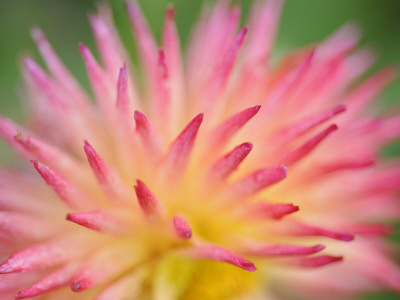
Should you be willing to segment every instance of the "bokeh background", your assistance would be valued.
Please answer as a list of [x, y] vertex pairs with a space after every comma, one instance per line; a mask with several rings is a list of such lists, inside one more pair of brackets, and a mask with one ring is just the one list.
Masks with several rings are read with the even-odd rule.
[[[30, 28], [34, 25], [39, 25], [46, 33], [57, 52], [76, 77], [88, 88], [88, 83], [77, 45], [82, 41], [94, 50], [94, 43], [87, 20], [87, 13], [95, 10], [97, 0], [0, 0], [0, 113], [22, 121], [24, 112], [21, 102], [21, 85], [18, 65], [21, 57], [25, 54], [33, 55], [40, 63], [39, 56], [29, 35]], [[400, 66], [400, 0], [286, 0], [276, 47], [279, 52], [321, 40], [345, 23], [352, 22], [358, 24], [364, 34], [360, 44], [372, 46], [378, 55], [378, 61], [372, 71], [391, 63]], [[190, 33], [191, 28], [199, 13], [203, 3], [214, 1], [192, 0], [139, 0], [154, 32], [159, 38], [165, 9], [167, 3], [173, 3], [177, 9], [178, 30], [183, 38], [183, 48]], [[114, 12], [117, 26], [128, 49], [133, 49], [133, 43], [128, 20], [125, 14], [123, 0], [108, 0]], [[379, 99], [382, 108], [387, 110], [390, 105], [399, 111], [400, 105], [400, 80], [396, 80]], [[12, 164], [14, 159], [3, 143], [0, 143], [0, 164]], [[387, 293], [380, 293], [360, 298], [372, 300], [378, 299], [389, 300], [400, 299], [398, 295]], [[387, 156], [400, 155], [400, 143], [395, 143], [382, 152]], [[252, 0], [235, 1], [241, 4], [246, 15]], [[399, 234], [393, 238], [399, 240]]]

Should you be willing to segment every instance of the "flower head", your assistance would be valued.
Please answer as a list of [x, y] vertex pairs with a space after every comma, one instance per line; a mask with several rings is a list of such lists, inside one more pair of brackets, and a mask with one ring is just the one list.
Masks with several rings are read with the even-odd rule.
[[79, 45], [95, 100], [94, 104], [56, 55], [40, 28], [33, 29], [32, 35], [47, 66], [48, 73], [27, 56], [24, 61], [24, 75], [30, 109], [27, 130], [4, 117], [0, 117], [0, 135], [22, 158], [25, 164], [16, 170], [1, 170], [0, 224], [1, 252], [1, 297], [48, 299], [250, 299], [343, 299], [369, 290], [384, 289], [400, 291], [400, 271], [390, 257], [391, 247], [384, 238], [392, 229], [384, 222], [399, 218], [400, 208], [397, 196], [400, 176], [398, 163], [378, 157], [381, 147], [396, 137], [400, 129], [399, 115], [376, 116], [368, 111], [371, 102], [394, 77], [395, 72], [391, 66], [366, 79], [359, 80], [374, 60], [367, 49], [356, 50], [358, 34], [352, 26], [345, 26], [320, 44], [290, 52], [276, 64], [271, 63], [272, 48], [282, 5], [282, 0], [256, 1], [246, 26], [239, 29], [240, 9], [226, 1], [218, 1], [213, 9], [205, 11], [194, 31], [186, 56], [182, 56], [172, 6], [167, 9], [160, 48], [156, 43], [136, 2], [126, 2], [138, 50], [141, 72], [136, 74], [114, 28], [109, 10], [103, 5], [89, 19], [98, 48], [101, 64], [96, 60], [87, 46]]

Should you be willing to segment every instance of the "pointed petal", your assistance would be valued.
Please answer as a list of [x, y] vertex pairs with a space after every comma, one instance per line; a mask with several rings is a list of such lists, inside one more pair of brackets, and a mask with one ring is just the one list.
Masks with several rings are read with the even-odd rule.
[[134, 250], [130, 247], [127, 247], [124, 243], [123, 245], [119, 244], [98, 252], [87, 261], [83, 266], [76, 276], [75, 275], [70, 286], [72, 291], [77, 292], [81, 292], [88, 289], [109, 281], [116, 277], [118, 275], [131, 268], [137, 259], [137, 256], [133, 254]]
[[71, 174], [74, 178], [78, 176], [82, 173], [75, 170], [80, 170], [81, 168], [77, 162], [68, 154], [57, 148], [29, 134], [27, 130], [19, 126], [9, 119], [0, 116], [0, 135], [5, 142], [23, 157], [28, 160], [36, 159], [48, 165], [69, 177]]
[[337, 115], [346, 111], [346, 107], [342, 104], [331, 109], [304, 119], [298, 122], [296, 122], [281, 130], [271, 138], [270, 143], [288, 143], [292, 141], [296, 138], [304, 134], [310, 130], [330, 119]]
[[112, 123], [109, 112], [113, 111], [113, 101], [110, 99], [115, 99], [115, 95], [113, 92], [113, 88], [103, 69], [99, 65], [91, 52], [87, 46], [83, 44], [80, 44], [79, 47], [83, 60], [84, 60], [91, 87], [96, 99], [101, 107], [103, 114], [110, 124]]
[[213, 147], [220, 148], [224, 146], [237, 131], [245, 125], [250, 119], [256, 115], [259, 110], [260, 110], [261, 106], [255, 106], [244, 110], [236, 114], [225, 121], [216, 128], [209, 134], [211, 138]]
[[124, 298], [128, 297], [131, 299], [137, 299], [141, 290], [141, 286], [142, 278], [145, 273], [136, 269], [133, 272], [112, 283], [105, 288], [95, 299], [96, 300], [124, 299]]
[[117, 116], [116, 118], [120, 123], [124, 129], [125, 135], [129, 134], [133, 129], [132, 112], [131, 103], [128, 90], [128, 81], [127, 68], [125, 63], [124, 66], [120, 69], [117, 84], [116, 114]]
[[372, 100], [374, 100], [379, 93], [396, 78], [397, 74], [397, 69], [393, 66], [388, 66], [379, 72], [373, 75], [368, 79], [358, 86], [348, 97], [347, 103], [348, 103], [350, 115], [356, 114], [360, 112], [368, 106]]
[[203, 114], [200, 114], [191, 121], [188, 124], [172, 144], [163, 162], [166, 173], [172, 175], [173, 178], [175, 178], [181, 174], [187, 166], [191, 152], [192, 152], [198, 131], [203, 120]]
[[136, 41], [140, 57], [140, 60], [143, 65], [143, 70], [147, 71], [146, 75], [150, 78], [154, 78], [155, 70], [156, 66], [157, 48], [156, 43], [152, 34], [136, 0], [131, 1], [127, 1], [126, 6], [129, 17], [133, 30], [135, 34], [135, 41]]
[[90, 229], [104, 233], [113, 234], [122, 234], [130, 232], [132, 228], [127, 226], [132, 225], [126, 219], [122, 219], [124, 216], [119, 215], [108, 210], [96, 210], [92, 211], [73, 213], [69, 213], [66, 218], [67, 220], [75, 223]]
[[106, 5], [98, 5], [99, 15], [91, 14], [89, 16], [89, 20], [95, 39], [96, 43], [101, 59], [106, 71], [111, 75], [113, 79], [118, 73], [118, 67], [128, 62], [128, 57], [125, 52], [121, 42], [118, 37], [118, 35], [113, 23], [110, 8]]
[[311, 172], [310, 177], [313, 178], [318, 178], [322, 175], [332, 174], [332, 173], [340, 171], [359, 169], [367, 168], [371, 167], [375, 164], [375, 160], [369, 157], [363, 158], [362, 157], [358, 160], [348, 160], [336, 161], [331, 163], [327, 163], [320, 165], [316, 165], [314, 171]]
[[245, 217], [251, 219], [259, 219], [270, 218], [278, 220], [287, 215], [299, 211], [299, 206], [294, 205], [290, 203], [284, 204], [276, 204], [261, 202], [259, 203], [251, 204], [245, 207], [243, 212]]
[[73, 102], [83, 105], [79, 102], [85, 102], [89, 100], [87, 95], [76, 80], [61, 61], [54, 51], [41, 29], [35, 26], [32, 30], [31, 34], [37, 46], [40, 53], [48, 68], [54, 76], [63, 87], [71, 94], [76, 96]]
[[4, 211], [0, 211], [0, 233], [8, 236], [13, 239], [22, 240], [38, 240], [48, 238], [56, 234], [60, 230], [59, 225], [55, 223], [55, 227], [49, 228], [49, 227], [47, 222], [29, 214], [20, 213]]
[[228, 250], [217, 246], [199, 246], [195, 247], [187, 248], [181, 251], [182, 253], [194, 258], [203, 259], [207, 259], [217, 261], [225, 262], [233, 265], [243, 269], [250, 272], [254, 272], [256, 269], [255, 265], [246, 259], [240, 256], [239, 255]]
[[297, 222], [286, 223], [289, 227], [288, 230], [284, 230], [290, 235], [301, 236], [321, 236], [330, 238], [342, 241], [347, 242], [354, 240], [354, 235], [349, 233], [345, 233], [331, 230], [320, 227], [313, 226]]
[[321, 142], [330, 134], [338, 129], [338, 127], [334, 124], [333, 124], [309, 140], [307, 142], [297, 149], [287, 154], [282, 160], [285, 165], [291, 165], [295, 163], [307, 155]]
[[154, 100], [152, 110], [154, 119], [156, 123], [157, 128], [168, 136], [170, 132], [171, 128], [171, 121], [174, 122], [171, 115], [171, 100], [170, 85], [171, 85], [169, 76], [170, 76], [163, 49], [158, 50], [158, 56], [156, 74], [154, 92]]
[[75, 172], [79, 169], [78, 164], [66, 153], [61, 150], [54, 147], [50, 145], [39, 139], [29, 135], [24, 134], [22, 131], [18, 131], [18, 133], [14, 137], [15, 142], [22, 146], [31, 156], [31, 158], [36, 158], [42, 162], [50, 165], [64, 173], [68, 173], [68, 171], [72, 171], [73, 168]]
[[283, 2], [282, 0], [268, 0], [270, 1], [255, 3], [255, 4], [251, 13], [249, 23], [250, 33], [246, 49], [245, 62], [250, 67], [256, 67], [265, 65], [270, 56], [279, 23]]
[[274, 245], [266, 244], [266, 245], [259, 243], [254, 243], [250, 244], [245, 244], [244, 249], [241, 251], [249, 255], [256, 256], [290, 256], [305, 255], [309, 255], [314, 254], [323, 250], [326, 247], [322, 245], [308, 246], [286, 245]]
[[74, 209], [83, 209], [92, 206], [91, 202], [87, 196], [75, 186], [73, 185], [63, 177], [59, 174], [45, 165], [40, 163], [36, 161], [31, 161], [37, 171], [45, 181], [54, 191], [58, 196], [59, 198], [63, 200], [65, 204]]
[[25, 299], [37, 296], [47, 292], [58, 288], [67, 285], [71, 281], [75, 273], [78, 269], [78, 264], [68, 263], [66, 265], [48, 275], [42, 279], [38, 282], [27, 288], [19, 292], [15, 298], [17, 300], [21, 299]]
[[145, 215], [150, 217], [153, 216], [162, 216], [164, 213], [164, 209], [161, 202], [142, 181], [138, 180], [137, 179], [137, 184], [138, 185], [134, 186], [138, 201]]
[[247, 27], [243, 27], [239, 32], [237, 35], [225, 57], [223, 62], [219, 70], [218, 71], [217, 78], [213, 78], [219, 80], [222, 88], [225, 85], [228, 80], [230, 74], [238, 55], [248, 31]]
[[248, 31], [247, 27], [245, 27], [240, 30], [232, 44], [230, 48], [225, 55], [221, 64], [217, 66], [216, 71], [212, 73], [206, 84], [205, 89], [205, 95], [201, 98], [202, 102], [198, 108], [199, 110], [204, 111], [208, 113], [213, 110], [215, 106], [219, 104], [216, 100], [220, 99], [218, 97], [223, 93], [225, 88], [227, 84], [236, 61]]
[[176, 232], [176, 233], [180, 238], [185, 240], [191, 238], [192, 236], [192, 230], [190, 227], [189, 223], [184, 218], [180, 217], [174, 217], [173, 220], [174, 228]]
[[270, 186], [277, 183], [286, 178], [287, 174], [287, 169], [284, 165], [280, 165], [275, 167], [262, 169], [255, 172], [239, 180], [234, 183], [227, 189], [226, 193], [228, 197], [236, 199], [243, 198], [253, 195], [261, 190]]
[[167, 9], [165, 18], [163, 34], [163, 47], [165, 52], [166, 60], [166, 64], [168, 67], [173, 78], [175, 79], [179, 78], [182, 74], [181, 73], [181, 68], [182, 60], [180, 46], [179, 34], [178, 34], [175, 23], [175, 9], [173, 6], [169, 6]]
[[210, 169], [207, 175], [206, 179], [208, 184], [217, 184], [228, 177], [233, 171], [235, 171], [240, 164], [246, 157], [249, 154], [253, 147], [252, 143], [244, 143], [234, 148], [231, 152], [230, 152], [218, 160]]
[[129, 203], [128, 193], [126, 188], [124, 184], [115, 171], [101, 158], [90, 144], [86, 140], [84, 143], [84, 149], [89, 163], [100, 185], [104, 190], [115, 202], [124, 203]]
[[64, 100], [60, 95], [58, 87], [56, 86], [54, 82], [45, 72], [38, 64], [29, 57], [24, 57], [24, 65], [27, 72], [31, 77], [35, 83], [46, 95], [49, 101], [49, 103], [60, 109], [66, 109], [67, 105]]
[[[168, 67], [170, 84], [171, 102], [171, 121], [180, 124], [181, 119], [184, 98], [184, 77], [182, 55], [179, 34], [176, 28], [175, 19], [175, 8], [171, 5], [167, 8], [163, 30], [162, 43], [165, 54], [166, 66]], [[175, 129], [175, 126], [171, 127]]]
[[146, 151], [148, 151], [150, 155], [155, 157], [156, 160], [161, 154], [161, 143], [160, 138], [158, 134], [150, 122], [143, 113], [138, 111], [134, 111], [134, 117], [136, 125], [136, 131], [139, 135]]
[[83, 239], [82, 236], [67, 236], [63, 235], [63, 237], [40, 244], [32, 245], [25, 249], [16, 252], [9, 257], [5, 262], [0, 265], [0, 274], [4, 274], [20, 272], [26, 272], [35, 269], [48, 267], [57, 265], [72, 259], [77, 256], [82, 255], [87, 252], [91, 251], [97, 244], [92, 244], [86, 247], [81, 247], [82, 244], [86, 244], [87, 236]]
[[325, 255], [321, 255], [321, 256], [293, 258], [285, 260], [285, 264], [287, 264], [291, 266], [295, 266], [303, 268], [311, 268], [322, 267], [326, 265], [343, 261], [343, 257]]
[[389, 235], [394, 233], [396, 229], [392, 226], [387, 224], [358, 224], [356, 225], [350, 225], [346, 226], [346, 230], [347, 229], [354, 234], [359, 235]]
[[299, 64], [288, 72], [271, 91], [262, 102], [262, 105], [266, 107], [263, 113], [266, 114], [279, 107], [279, 106], [285, 97], [284, 96], [294, 88], [305, 76], [309, 70], [312, 64], [314, 56], [314, 50], [312, 50]]

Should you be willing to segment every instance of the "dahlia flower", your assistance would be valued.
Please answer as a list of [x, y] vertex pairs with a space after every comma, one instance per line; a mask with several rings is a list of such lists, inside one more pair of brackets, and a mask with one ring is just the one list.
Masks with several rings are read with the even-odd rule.
[[381, 147], [397, 137], [400, 129], [400, 116], [395, 114], [375, 115], [370, 104], [395, 75], [394, 67], [388, 67], [369, 77], [363, 75], [374, 61], [370, 49], [357, 49], [358, 31], [346, 25], [321, 43], [292, 51], [278, 60], [271, 55], [282, 6], [282, 0], [255, 1], [246, 26], [239, 29], [240, 8], [222, 0], [205, 10], [193, 32], [186, 56], [182, 55], [172, 7], [167, 9], [160, 45], [155, 41], [137, 3], [129, 0], [127, 7], [138, 50], [140, 69], [133, 67], [117, 33], [108, 6], [99, 6], [98, 13], [89, 16], [100, 59], [99, 63], [86, 45], [79, 45], [95, 101], [82, 88], [62, 63], [39, 28], [34, 28], [31, 34], [49, 71], [44, 71], [31, 57], [24, 57], [23, 70], [29, 114], [24, 128], [6, 117], [0, 117], [0, 136], [22, 157], [19, 168], [0, 170], [0, 259], [0, 299], [91, 299], [102, 300], [147, 299], [167, 300], [222, 299], [348, 299], [364, 292], [385, 289], [400, 292], [400, 270], [392, 259], [395, 249], [384, 237], [393, 230], [386, 222], [400, 218], [398, 198], [400, 168], [398, 162], [378, 157]]

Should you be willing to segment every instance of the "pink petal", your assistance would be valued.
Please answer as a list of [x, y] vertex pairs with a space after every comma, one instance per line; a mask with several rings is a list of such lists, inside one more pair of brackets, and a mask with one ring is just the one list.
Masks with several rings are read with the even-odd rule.
[[322, 267], [330, 264], [339, 262], [343, 261], [343, 257], [339, 256], [339, 257], [335, 256], [324, 255], [320, 256], [308, 257], [295, 258], [292, 258], [285, 261], [286, 264], [293, 266], [297, 266], [303, 268], [313, 268]]
[[90, 198], [83, 193], [79, 188], [73, 185], [59, 174], [45, 165], [40, 163], [36, 161], [31, 161], [37, 171], [45, 181], [64, 202], [70, 207], [74, 209], [84, 209], [92, 206]]
[[251, 12], [249, 24], [250, 32], [246, 49], [245, 62], [247, 64], [251, 67], [257, 67], [265, 65], [270, 56], [278, 26], [282, 8], [283, 1], [279, 0], [268, 0], [270, 1], [255, 3]]
[[54, 82], [41, 68], [38, 64], [29, 57], [24, 57], [24, 65], [28, 74], [29, 74], [38, 87], [45, 93], [48, 99], [50, 104], [62, 109], [65, 109], [67, 105], [61, 95], [60, 95], [58, 86]]
[[99, 7], [99, 16], [92, 14], [89, 15], [89, 21], [95, 38], [96, 44], [100, 54], [101, 60], [107, 72], [115, 77], [118, 72], [117, 68], [127, 62], [127, 56], [124, 50], [121, 42], [118, 38], [117, 32], [112, 23], [112, 19], [111, 14], [109, 7], [103, 5]]
[[99, 65], [87, 46], [80, 43], [79, 49], [84, 60], [87, 72], [93, 93], [101, 108], [104, 116], [110, 124], [112, 124], [112, 120], [109, 112], [113, 112], [113, 102], [111, 101], [115, 96], [109, 79], [103, 69]]
[[29, 160], [36, 159], [50, 166], [56, 170], [68, 175], [74, 174], [74, 178], [81, 173], [75, 171], [80, 169], [79, 165], [70, 155], [55, 147], [46, 143], [43, 141], [25, 133], [28, 131], [17, 125], [12, 121], [4, 117], [0, 116], [0, 135], [7, 144], [20, 154], [20, 155]]
[[153, 36], [151, 32], [136, 0], [132, 1], [127, 1], [126, 4], [127, 10], [132, 27], [135, 34], [135, 38], [137, 45], [140, 57], [140, 61], [143, 65], [143, 71], [144, 69], [148, 78], [155, 78], [154, 74], [155, 74], [157, 51], [156, 43]]
[[314, 254], [323, 250], [326, 247], [322, 245], [317, 245], [309, 247], [308, 246], [286, 245], [266, 245], [255, 243], [244, 246], [243, 252], [249, 255], [264, 256], [290, 256], [305, 255], [309, 255]]
[[125, 135], [126, 137], [133, 129], [132, 112], [131, 103], [128, 90], [128, 78], [126, 64], [120, 69], [117, 84], [117, 93], [116, 106], [117, 122], [118, 120], [124, 129]]
[[396, 229], [392, 226], [387, 224], [358, 224], [354, 225], [349, 225], [345, 227], [349, 229], [348, 230], [354, 234], [358, 235], [362, 234], [363, 235], [389, 235], [394, 233]]
[[266, 107], [264, 114], [276, 109], [281, 103], [287, 94], [298, 84], [303, 80], [305, 75], [309, 70], [313, 60], [314, 54], [314, 50], [312, 50], [299, 64], [288, 72], [284, 77], [273, 89], [262, 102], [262, 105]]
[[262, 169], [255, 172], [239, 180], [232, 184], [226, 192], [228, 197], [238, 199], [247, 197], [253, 195], [261, 190], [270, 186], [277, 183], [286, 178], [287, 174], [287, 169], [284, 165], [280, 165], [275, 167]]
[[375, 165], [375, 160], [372, 159], [368, 157], [364, 158], [361, 157], [359, 160], [351, 160], [345, 161], [347, 160], [333, 162], [331, 163], [327, 163], [320, 165], [316, 165], [314, 170], [311, 175], [311, 177], [315, 178], [319, 178], [322, 175], [330, 174], [335, 172], [347, 170], [359, 169], [373, 167], [371, 166]]
[[166, 65], [168, 68], [169, 72], [171, 95], [171, 106], [172, 122], [179, 124], [180, 118], [183, 112], [182, 110], [184, 98], [184, 79], [182, 55], [181, 52], [179, 34], [177, 31], [175, 23], [175, 8], [170, 5], [167, 9], [164, 23], [162, 41], [163, 49], [164, 47]]
[[244, 143], [238, 146], [237, 146], [230, 152], [218, 160], [210, 169], [207, 176], [207, 184], [216, 184], [225, 179], [234, 171], [235, 171], [240, 164], [246, 157], [254, 146], [250, 143]]
[[91, 247], [78, 247], [87, 239], [86, 235], [84, 240], [81, 236], [69, 236], [63, 235], [63, 237], [58, 239], [48, 241], [44, 243], [35, 245], [34, 244], [23, 250], [18, 251], [11, 255], [5, 262], [0, 265], [0, 274], [5, 274], [19, 272], [26, 272], [34, 269], [51, 267], [73, 259], [74, 257], [82, 255], [90, 251], [96, 244], [91, 245]]
[[224, 262], [228, 263], [243, 269], [250, 272], [254, 272], [256, 269], [255, 265], [246, 259], [226, 249], [216, 246], [199, 246], [197, 247], [193, 247], [181, 250], [182, 253], [194, 258], [205, 259]]
[[97, 231], [104, 233], [115, 234], [125, 234], [131, 232], [132, 228], [128, 227], [130, 225], [127, 219], [123, 220], [123, 217], [108, 210], [96, 210], [92, 211], [73, 213], [69, 213], [66, 218], [67, 220], [88, 228]]
[[250, 119], [256, 115], [259, 110], [260, 110], [261, 106], [255, 106], [244, 110], [236, 114], [225, 121], [216, 128], [211, 132], [210, 131], [210, 136], [212, 140], [210, 143], [212, 143], [213, 147], [217, 150], [225, 145], [237, 131], [245, 125]]
[[261, 202], [259, 203], [251, 204], [245, 207], [244, 212], [245, 216], [250, 219], [269, 218], [280, 219], [286, 215], [299, 211], [299, 207], [290, 203], [286, 204], [276, 204]]
[[269, 143], [287, 143], [304, 134], [312, 129], [337, 115], [346, 111], [346, 107], [342, 104], [331, 109], [304, 119], [300, 121], [290, 125], [277, 133], [277, 134], [273, 136]]
[[283, 159], [283, 163], [286, 165], [291, 165], [295, 163], [308, 154], [321, 142], [330, 134], [338, 129], [338, 127], [334, 124], [333, 124], [309, 140], [307, 142], [297, 149], [286, 155]]
[[164, 53], [162, 49], [158, 51], [158, 56], [156, 74], [154, 91], [155, 91], [152, 111], [158, 126], [156, 126], [168, 136], [170, 132], [171, 122], [171, 98], [169, 76], [169, 72]]
[[129, 269], [133, 266], [137, 257], [136, 255], [132, 255], [133, 249], [124, 245], [118, 244], [102, 251], [98, 251], [90, 258], [86, 262], [78, 273], [74, 277], [70, 286], [72, 291], [77, 292], [81, 292], [109, 281], [115, 278], [120, 274]]
[[149, 154], [150, 156], [154, 156], [157, 160], [161, 153], [161, 144], [159, 135], [144, 114], [138, 111], [135, 111], [134, 116], [136, 124], [136, 131], [139, 135], [141, 139], [145, 149]]
[[141, 272], [136, 270], [129, 274], [114, 282], [109, 285], [102, 291], [100, 293], [95, 299], [96, 300], [124, 299], [124, 297], [129, 297], [132, 299], [136, 298], [139, 296], [141, 289], [141, 283], [144, 272]]
[[32, 36], [38, 48], [38, 49], [48, 68], [58, 81], [60, 83], [61, 83], [68, 92], [76, 96], [73, 101], [81, 105], [84, 103], [78, 103], [81, 101], [88, 101], [88, 97], [87, 95], [76, 80], [64, 65], [54, 51], [51, 46], [43, 32], [37, 27], [32, 28]]
[[161, 202], [142, 181], [138, 180], [137, 179], [137, 184], [138, 185], [134, 186], [138, 201], [142, 209], [146, 216], [162, 216], [164, 213], [164, 209]]
[[60, 231], [59, 224], [55, 223], [56, 226], [49, 228], [48, 224], [45, 220], [41, 220], [40, 217], [34, 216], [27, 214], [14, 212], [0, 211], [0, 234], [4, 234], [12, 239], [21, 240], [39, 240], [43, 239], [48, 238]]
[[100, 185], [109, 196], [116, 202], [124, 203], [128, 203], [129, 199], [127, 197], [128, 193], [126, 188], [124, 184], [115, 171], [101, 158], [90, 144], [86, 140], [84, 143], [84, 149], [89, 163]]
[[373, 75], [367, 80], [360, 84], [348, 97], [347, 101], [349, 108], [351, 116], [360, 112], [368, 106], [372, 100], [374, 100], [379, 93], [396, 78], [397, 74], [397, 69], [393, 66], [388, 66], [379, 72]]
[[327, 237], [338, 240], [348, 242], [354, 240], [354, 235], [347, 233], [339, 232], [323, 228], [300, 223], [298, 222], [297, 222], [286, 223], [289, 227], [287, 231], [286, 232], [291, 235], [302, 236], [322, 236]]
[[48, 275], [43, 278], [38, 282], [27, 288], [19, 292], [15, 298], [16, 299], [25, 299], [37, 296], [60, 287], [67, 285], [73, 277], [75, 273], [78, 269], [78, 264], [67, 263], [66, 265]]
[[176, 233], [180, 238], [185, 240], [191, 238], [192, 236], [192, 230], [190, 227], [189, 223], [184, 218], [180, 217], [174, 217], [173, 220], [173, 222]]
[[247, 27], [245, 27], [240, 30], [232, 44], [230, 48], [225, 55], [221, 64], [217, 66], [216, 70], [210, 77], [208, 82], [205, 87], [206, 94], [202, 98], [203, 101], [198, 109], [202, 111], [206, 111], [208, 113], [218, 104], [219, 104], [216, 100], [224, 90], [229, 78], [242, 46], [247, 33]]
[[172, 144], [169, 149], [168, 153], [167, 153], [163, 163], [167, 173], [172, 175], [173, 178], [181, 174], [187, 166], [191, 152], [192, 152], [198, 131], [203, 120], [203, 114], [200, 114], [191, 121], [188, 124]]

